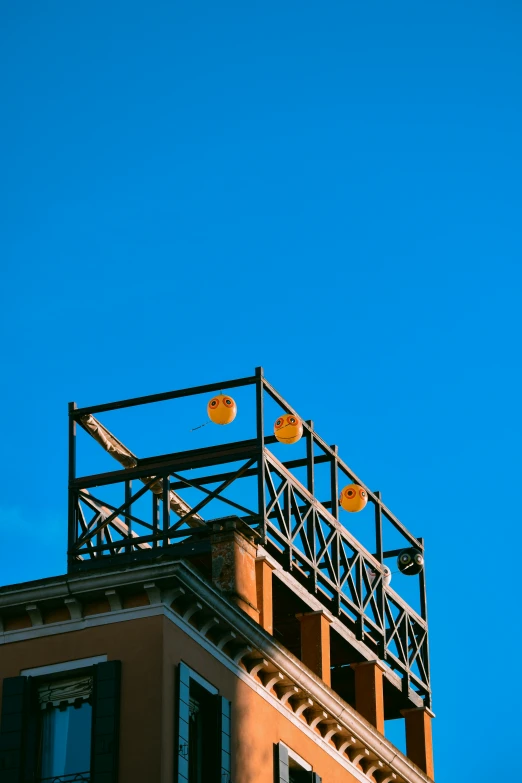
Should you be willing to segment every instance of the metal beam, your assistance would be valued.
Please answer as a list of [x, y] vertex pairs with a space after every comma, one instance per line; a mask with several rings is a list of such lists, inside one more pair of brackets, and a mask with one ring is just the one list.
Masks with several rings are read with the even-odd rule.
[[121, 409], [141, 405], [165, 401], [200, 394], [208, 393], [254, 384], [256, 380], [255, 376], [225, 381], [219, 383], [215, 383], [162, 393], [127, 399], [118, 401], [80, 408], [74, 411], [73, 417], [77, 419], [86, 414], [100, 413], [106, 411]]
[[[93, 415], [87, 414], [76, 419], [81, 427], [109, 454], [127, 469], [136, 467], [140, 460], [100, 422]], [[181, 497], [171, 490], [169, 494], [171, 509], [180, 516], [188, 514], [192, 509]], [[161, 478], [149, 487], [155, 495], [163, 495], [163, 486]], [[197, 514], [192, 514], [191, 519], [193, 527], [204, 523], [203, 518]], [[139, 476], [140, 480], [148, 485], [154, 477], [146, 476]]]

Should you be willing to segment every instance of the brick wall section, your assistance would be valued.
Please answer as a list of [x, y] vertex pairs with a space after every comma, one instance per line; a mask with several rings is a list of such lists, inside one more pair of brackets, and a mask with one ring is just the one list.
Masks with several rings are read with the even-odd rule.
[[265, 558], [258, 558], [255, 564], [256, 576], [257, 604], [260, 614], [259, 621], [261, 625], [268, 633], [273, 634], [273, 585], [272, 581], [273, 567]]
[[235, 522], [231, 521], [221, 525], [215, 524], [211, 538], [212, 558], [212, 581], [228, 598], [241, 608], [252, 618], [259, 622], [259, 611], [257, 607], [257, 597], [255, 564], [256, 548], [252, 540], [246, 536]]

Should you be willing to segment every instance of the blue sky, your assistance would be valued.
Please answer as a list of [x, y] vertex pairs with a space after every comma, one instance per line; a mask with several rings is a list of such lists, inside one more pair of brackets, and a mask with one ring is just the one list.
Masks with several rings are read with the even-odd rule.
[[[496, 777], [499, 747], [515, 741], [516, 694], [500, 666], [516, 667], [519, 522], [515, 504], [520, 473], [520, 340], [522, 161], [522, 7], [512, 0], [422, 3], [288, 2], [165, 2], [17, 3], [2, 1], [0, 33], [1, 178], [0, 219], [3, 427], [0, 454], [0, 584], [63, 572], [66, 528], [66, 402], [83, 405], [251, 374], [256, 365], [330, 443], [337, 443], [344, 458], [414, 533], [426, 539], [435, 720], [436, 777], [447, 782], [466, 780], [483, 783]], [[132, 447], [138, 452], [143, 436], [138, 415]]]

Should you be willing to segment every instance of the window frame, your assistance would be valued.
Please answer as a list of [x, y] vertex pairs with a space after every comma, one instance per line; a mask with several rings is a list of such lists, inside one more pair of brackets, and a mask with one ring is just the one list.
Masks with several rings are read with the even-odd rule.
[[209, 779], [204, 783], [231, 783], [231, 750], [230, 746], [231, 706], [230, 702], [220, 694], [218, 688], [181, 660], [177, 668], [177, 689], [175, 703], [176, 707], [175, 714], [176, 724], [175, 743], [176, 783], [189, 783], [189, 733], [190, 681], [194, 682], [208, 693], [209, 697], [214, 700], [215, 736], [209, 738], [209, 752], [215, 754], [215, 767]]
[[[40, 704], [38, 700], [38, 688], [47, 683], [92, 677], [93, 688], [90, 699], [92, 707], [90, 768], [87, 774], [90, 783], [116, 783], [118, 778], [120, 695], [121, 681], [121, 661], [107, 661], [107, 655], [21, 670], [20, 675], [3, 679], [2, 718], [0, 725], [0, 769], [5, 783], [23, 783], [27, 780], [41, 781], [41, 731]], [[104, 768], [103, 772], [98, 769], [100, 762]], [[78, 774], [86, 774], [86, 770], [79, 770]], [[98, 703], [104, 710], [98, 710]]]
[[[84, 667], [83, 670], [66, 670], [62, 672], [54, 672], [50, 675], [42, 675], [33, 678], [32, 688], [33, 692], [33, 709], [37, 710], [37, 755], [35, 762], [36, 780], [40, 783], [48, 783], [56, 779], [66, 781], [70, 778], [72, 780], [91, 780], [94, 715], [94, 707], [93, 700], [95, 673], [93, 667]], [[80, 681], [87, 678], [91, 680], [89, 697], [81, 700], [90, 704], [91, 710], [90, 723], [89, 768], [67, 773], [58, 773], [57, 775], [44, 777], [42, 768], [44, 748], [43, 738], [44, 728], [44, 716], [47, 711], [61, 710], [60, 704], [69, 700], [63, 699], [56, 705], [50, 701], [51, 707], [47, 706], [40, 700], [40, 690], [47, 685], [53, 683]], [[75, 708], [73, 703], [69, 703], [66, 710]], [[75, 777], [80, 775], [85, 777]]]
[[309, 775], [308, 779], [309, 783], [321, 783], [321, 777], [313, 770], [313, 766], [283, 742], [281, 741], [274, 745], [275, 775], [275, 779], [276, 783], [290, 783], [290, 768], [289, 761], [291, 760], [301, 767], [301, 771]]
[[39, 677], [45, 675], [51, 675], [71, 672], [71, 676], [75, 676], [75, 674], [83, 669], [91, 669], [93, 665], [107, 661], [107, 655], [100, 655], [87, 658], [69, 660], [60, 663], [28, 668], [20, 670], [20, 676], [33, 677]]

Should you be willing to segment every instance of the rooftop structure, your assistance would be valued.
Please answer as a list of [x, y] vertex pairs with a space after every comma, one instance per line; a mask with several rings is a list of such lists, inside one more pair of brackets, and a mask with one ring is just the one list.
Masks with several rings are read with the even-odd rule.
[[[0, 657], [20, 698], [19, 711], [26, 716], [20, 742], [30, 757], [7, 781], [92, 779], [93, 783], [127, 783], [144, 777], [118, 777], [118, 769], [137, 770], [122, 761], [122, 742], [130, 743], [131, 728], [117, 741], [108, 741], [114, 758], [102, 776], [94, 747], [84, 778], [42, 776], [34, 750], [27, 751], [28, 705], [31, 677], [47, 694], [49, 673], [60, 682], [60, 662], [82, 658], [75, 675], [94, 683], [82, 698], [93, 707], [93, 732], [96, 737], [96, 699], [104, 677], [118, 678], [118, 692], [132, 687], [125, 674], [147, 663], [127, 663], [122, 644], [137, 644], [146, 622], [152, 644], [160, 644], [158, 681], [153, 686], [164, 694], [171, 681], [170, 668], [177, 667], [177, 713], [149, 716], [164, 739], [156, 750], [163, 762], [150, 771], [150, 780], [199, 782], [206, 779], [230, 783], [313, 780], [354, 780], [418, 782], [433, 776], [425, 569], [396, 570], [397, 559], [404, 551], [424, 554], [423, 540], [412, 535], [331, 446], [275, 391], [258, 367], [253, 376], [150, 396], [80, 408], [69, 405], [68, 573], [64, 576], [0, 589], [0, 615], [4, 629]], [[199, 439], [219, 441], [212, 445], [138, 457], [111, 431], [119, 414], [132, 414], [131, 408], [170, 403], [158, 420], [165, 431], [182, 422], [187, 433], [199, 401], [221, 391], [241, 396], [236, 425], [198, 433]], [[185, 684], [204, 714], [216, 714], [222, 736], [215, 771], [197, 767], [195, 737], [184, 724], [180, 698]], [[267, 778], [267, 764], [251, 768], [240, 743], [262, 744], [265, 730], [275, 750], [275, 773]], [[348, 514], [339, 507], [339, 493], [347, 483], [364, 489], [369, 503], [362, 514]], [[274, 422], [286, 414], [303, 423], [303, 437], [297, 444], [282, 444], [273, 433]], [[384, 721], [406, 720], [407, 758], [384, 738]], [[268, 721], [256, 740], [252, 720], [257, 711]], [[122, 465], [117, 470], [98, 470], [107, 453]], [[272, 728], [269, 706], [284, 717], [284, 728]], [[120, 659], [123, 675], [96, 666]], [[0, 738], [17, 732], [2, 718]], [[241, 713], [238, 681], [248, 686]], [[177, 732], [177, 753], [167, 735], [173, 727]], [[104, 662], [95, 658], [100, 646], [106, 646]], [[238, 429], [244, 439], [225, 440]], [[221, 688], [229, 695], [216, 705]], [[92, 451], [92, 439], [103, 448]], [[79, 644], [89, 655], [77, 655]], [[178, 416], [174, 406], [185, 403]], [[168, 620], [173, 629], [157, 624]]]

